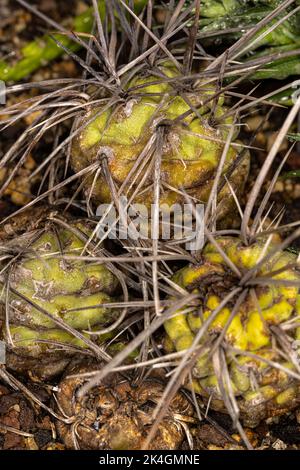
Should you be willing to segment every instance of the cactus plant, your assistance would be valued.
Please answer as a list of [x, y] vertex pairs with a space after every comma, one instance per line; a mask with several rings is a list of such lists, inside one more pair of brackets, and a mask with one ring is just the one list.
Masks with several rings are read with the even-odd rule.
[[[246, 246], [237, 238], [223, 237], [215, 240], [219, 246], [243, 276], [252, 269], [256, 270], [256, 277], [253, 283], [244, 285], [245, 295], [241, 303], [235, 304], [236, 296], [218, 311], [219, 306], [228, 293], [238, 286], [240, 281], [224, 259], [223, 255], [209, 242], [204, 249], [202, 260], [198, 265], [184, 267], [174, 275], [173, 281], [188, 291], [199, 293], [199, 306], [192, 313], [177, 315], [165, 322], [165, 329], [167, 333], [166, 347], [180, 351], [190, 348], [199, 330], [205, 325], [205, 332], [199, 343], [203, 345], [211, 341], [210, 349], [199, 356], [193, 370], [194, 388], [204, 399], [211, 398], [210, 406], [218, 410], [225, 411], [224, 390], [230, 391], [235, 395], [243, 421], [246, 425], [254, 427], [263, 419], [282, 414], [296, 407], [299, 402], [300, 394], [299, 379], [297, 379], [298, 365], [298, 349], [300, 329], [297, 325], [297, 318], [299, 314], [299, 289], [300, 274], [296, 266], [298, 257], [293, 253], [281, 250], [272, 243], [266, 246], [262, 241]], [[221, 337], [221, 346], [225, 356], [231, 384], [224, 384], [224, 364], [221, 374], [217, 370], [214, 354], [213, 338], [217, 341]], [[266, 262], [258, 264], [266, 256]], [[258, 279], [266, 281], [260, 284]]]
[[[134, 385], [119, 374], [114, 374], [100, 386], [93, 389], [89, 394], [82, 398], [76, 397], [76, 392], [83, 383], [88, 375], [99, 368], [101, 364], [83, 364], [70, 365], [59, 385], [56, 396], [59, 407], [67, 417], [74, 418], [73, 426], [60, 421], [56, 423], [60, 435], [67, 448], [98, 450], [138, 450], [142, 448], [144, 441], [151, 426], [152, 419], [151, 414], [164, 389], [162, 378], [153, 375], [143, 379], [141, 383]], [[185, 437], [184, 427], [180, 425], [180, 419], [192, 420], [193, 407], [182, 393], [178, 393], [174, 398], [150, 448], [157, 450], [175, 450], [179, 448]], [[76, 425], [76, 435], [72, 431]]]
[[[7, 82], [11, 81], [16, 82], [21, 80], [46, 64], [60, 57], [63, 53], [65, 48], [70, 51], [75, 52], [81, 49], [81, 44], [71, 39], [70, 36], [60, 33], [55, 33], [51, 36], [45, 35], [34, 40], [26, 44], [21, 50], [19, 54], [20, 58], [14, 63], [10, 63], [0, 59], [0, 80]], [[86, 9], [83, 13], [74, 18], [71, 29], [80, 36], [83, 34], [92, 34], [94, 18], [94, 11], [92, 7]], [[101, 17], [105, 16], [106, 6], [104, 0], [98, 2], [98, 7]], [[136, 11], [139, 12], [145, 4], [145, 0], [135, 0]]]
[[[191, 3], [187, 9], [169, 9], [164, 26], [156, 23], [153, 1], [138, 18], [132, 9], [133, 2], [114, 2], [116, 15], [122, 13], [121, 35], [110, 23], [110, 14], [103, 17], [103, 32], [95, 11], [97, 43], [89, 42], [87, 60], [76, 58], [85, 71], [81, 80], [40, 83], [43, 95], [8, 109], [3, 128], [8, 129], [27, 113], [35, 113], [36, 118], [1, 159], [2, 167], [9, 163], [14, 172], [23, 164], [26, 154], [38, 145], [51, 128], [57, 137], [50, 155], [38, 157], [31, 179], [46, 170], [36, 196], [27, 206], [32, 207], [47, 197], [57, 207], [65, 203], [74, 211], [85, 210], [95, 220], [94, 204], [111, 202], [124, 195], [149, 207], [155, 197], [169, 206], [189, 200], [208, 203], [206, 233], [210, 243], [200, 252], [186, 254], [180, 242], [148, 243], [111, 243], [112, 251], [121, 255], [122, 271], [130, 273], [129, 285], [139, 297], [123, 303], [136, 313], [124, 321], [112, 304], [121, 294], [113, 265], [100, 263], [89, 251], [87, 257], [81, 257], [87, 238], [96, 251], [94, 226], [85, 221], [31, 214], [31, 220], [8, 222], [8, 217], [0, 223], [1, 255], [0, 279], [1, 334], [6, 343], [8, 368], [43, 378], [53, 377], [69, 367], [72, 360], [85, 358], [83, 368], [68, 368], [57, 390], [57, 412], [65, 416], [57, 425], [59, 434], [68, 448], [121, 449], [139, 449], [150, 442], [154, 449], [175, 449], [181, 445], [184, 435], [179, 416], [187, 414], [187, 422], [193, 422], [192, 410], [184, 397], [192, 399], [199, 419], [203, 405], [231, 414], [243, 439], [238, 413], [247, 426], [256, 426], [261, 420], [291, 411], [299, 402], [298, 328], [299, 305], [297, 255], [280, 249], [275, 239], [261, 242], [256, 229], [267, 206], [273, 183], [255, 216], [258, 193], [286, 133], [299, 109], [300, 103], [289, 114], [253, 187], [244, 211], [242, 195], [249, 168], [249, 155], [238, 138], [239, 116], [260, 102], [267, 106], [267, 97], [257, 99], [236, 87], [247, 73], [237, 61], [251, 51], [251, 41], [261, 47], [256, 56], [277, 48], [289, 52], [295, 45], [289, 22], [285, 22], [277, 31], [256, 42], [259, 27], [236, 46], [211, 52], [205, 41], [198, 41]], [[211, 23], [232, 15], [237, 1], [200, 1], [207, 39]], [[107, 341], [113, 337], [117, 327], [117, 333], [129, 331], [126, 341], [116, 346], [110, 357]], [[243, 222], [240, 231], [228, 221], [235, 205], [239, 207]], [[174, 267], [188, 260], [194, 262], [177, 272], [170, 281]], [[72, 121], [72, 129], [60, 135], [60, 123]], [[228, 225], [222, 237], [214, 216]], [[28, 84], [9, 88], [9, 93], [28, 88]], [[128, 361], [138, 348], [139, 359], [128, 365]], [[72, 45], [64, 43], [65, 36], [56, 36], [65, 48], [72, 49]], [[268, 64], [249, 60], [252, 68]], [[177, 393], [182, 384], [192, 392]], [[153, 376], [153, 369], [161, 369], [160, 377]], [[225, 237], [239, 232], [242, 238]], [[255, 217], [253, 229], [249, 227], [251, 216]], [[77, 178], [83, 182], [73, 188]], [[163, 347], [171, 354], [161, 354]], [[82, 187], [87, 201], [82, 200]], [[282, 69], [282, 76], [290, 72]]]
[[[185, 201], [185, 192], [196, 200], [203, 203], [207, 202], [229, 131], [233, 123], [231, 118], [222, 120], [222, 116], [226, 111], [223, 95], [218, 99], [214, 110], [213, 98], [215, 90], [213, 86], [196, 84], [181, 91], [175, 87], [180, 85], [181, 76], [174, 66], [164, 63], [137, 75], [126, 84], [127, 96], [124, 101], [111, 106], [107, 105], [109, 95], [102, 106], [90, 110], [76, 125], [82, 129], [73, 142], [71, 159], [74, 171], [79, 172], [104, 156], [106, 156], [110, 173], [115, 185], [123, 188], [123, 192], [128, 198], [135, 194], [134, 201], [149, 206], [153, 201], [153, 183], [154, 179], [153, 160], [156, 154], [158, 129], [164, 129], [162, 143], [158, 145], [161, 156], [160, 176], [161, 186], [160, 203], [168, 206]], [[87, 180], [86, 191], [98, 203], [112, 201], [111, 188], [103, 171], [94, 182], [94, 174]], [[230, 179], [231, 184], [237, 194], [241, 194], [248, 174], [249, 164], [249, 154], [233, 173]], [[219, 214], [220, 218], [227, 214], [235, 205], [228, 185], [225, 185], [219, 196], [219, 201], [223, 200], [224, 205]], [[222, 172], [223, 175], [237, 159], [242, 145], [235, 140], [230, 146]], [[140, 160], [138, 182], [145, 181], [139, 185], [131, 183]], [[233, 140], [238, 136], [235, 129], [233, 136]], [[191, 106], [198, 111], [191, 113]]]

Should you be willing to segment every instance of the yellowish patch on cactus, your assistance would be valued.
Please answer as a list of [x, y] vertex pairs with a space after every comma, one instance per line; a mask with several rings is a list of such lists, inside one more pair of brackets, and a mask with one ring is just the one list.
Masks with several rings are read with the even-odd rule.
[[[108, 325], [117, 319], [118, 311], [100, 305], [112, 303], [118, 282], [114, 274], [103, 264], [97, 262], [89, 263], [80, 259], [80, 255], [85, 243], [84, 233], [88, 237], [89, 231], [81, 222], [70, 225], [70, 230], [49, 225], [42, 233], [34, 232], [26, 236], [29, 249], [24, 248], [24, 255], [19, 257], [16, 263], [8, 270], [4, 270], [5, 274], [9, 275], [9, 285], [13, 291], [8, 293], [9, 309], [9, 332], [3, 327], [2, 335], [6, 338], [11, 338], [14, 346], [13, 351], [22, 355], [37, 356], [42, 353], [57, 349], [56, 345], [51, 342], [84, 348], [86, 344], [63, 329], [59, 328], [54, 320], [43, 313], [44, 310], [53, 317], [64, 321], [66, 325], [80, 331], [87, 330], [101, 329], [101, 325]], [[4, 309], [7, 298], [2, 284], [0, 300]], [[13, 242], [21, 245], [26, 240], [22, 236], [19, 243], [18, 238]], [[68, 261], [67, 256], [79, 257]], [[75, 234], [82, 232], [82, 238]]]

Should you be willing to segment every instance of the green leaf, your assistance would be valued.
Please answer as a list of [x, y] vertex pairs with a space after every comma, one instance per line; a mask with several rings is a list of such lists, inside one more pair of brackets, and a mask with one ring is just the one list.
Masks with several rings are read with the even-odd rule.
[[293, 142], [300, 142], [300, 133], [291, 133], [287, 134], [288, 141], [289, 140]]

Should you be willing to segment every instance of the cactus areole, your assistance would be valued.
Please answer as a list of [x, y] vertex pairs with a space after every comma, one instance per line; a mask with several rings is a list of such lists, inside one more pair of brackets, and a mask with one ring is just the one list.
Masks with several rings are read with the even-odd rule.
[[[239, 305], [237, 301], [238, 294], [221, 308], [217, 309], [228, 294], [239, 285], [240, 281], [213, 245], [209, 243], [204, 249], [202, 261], [199, 265], [185, 267], [175, 274], [173, 280], [187, 291], [198, 293], [200, 299], [199, 306], [189, 314], [180, 313], [164, 323], [167, 335], [166, 348], [180, 351], [189, 349], [201, 327], [205, 325], [199, 344], [204, 347], [193, 368], [194, 389], [206, 400], [211, 397], [210, 406], [217, 410], [226, 411], [225, 400], [229, 393], [234, 395], [240, 410], [241, 417], [246, 425], [255, 427], [262, 419], [285, 413], [299, 404], [300, 394], [300, 387], [297, 375], [299, 368], [299, 349], [300, 330], [298, 321], [300, 301], [298, 284], [300, 280], [300, 272], [294, 267], [297, 259], [295, 254], [275, 249], [275, 245], [269, 245], [265, 251], [265, 244], [259, 242], [245, 247], [239, 239], [223, 237], [216, 240], [218, 244], [243, 275], [256, 266], [263, 256], [268, 256], [268, 260], [260, 265], [255, 274], [258, 283], [248, 281], [243, 287], [244, 297]], [[218, 349], [213, 347], [220, 338]], [[267, 281], [259, 284], [259, 279]]]
[[[112, 193], [113, 188], [137, 203], [148, 206], [153, 203], [155, 162], [160, 158], [160, 204], [165, 204], [169, 207], [176, 203], [185, 203], [186, 194], [200, 203], [207, 202], [230, 128], [232, 124], [232, 118], [222, 118], [226, 111], [223, 95], [214, 100], [215, 88], [210, 85], [189, 84], [185, 77], [180, 75], [175, 67], [164, 63], [127, 80], [123, 87], [126, 91], [126, 97], [118, 99], [112, 96], [107, 96], [100, 107], [92, 108], [77, 123], [79, 132], [73, 143], [71, 160], [74, 171], [78, 172], [98, 161], [101, 169], [101, 161], [105, 156], [111, 177], [108, 179], [104, 171], [92, 172], [86, 183], [86, 192], [97, 203], [110, 203], [113, 199]], [[239, 166], [230, 176], [230, 183], [237, 194], [241, 194], [248, 174], [249, 159], [247, 155]], [[228, 184], [219, 193], [219, 201], [224, 200], [218, 216], [226, 214], [235, 206]], [[223, 175], [235, 161], [242, 146], [235, 141], [229, 147], [223, 169]], [[233, 141], [238, 133], [234, 132]]]
[[[118, 312], [102, 305], [111, 303], [119, 283], [117, 278], [104, 263], [81, 261], [80, 256], [91, 229], [86, 222], [76, 220], [68, 223], [65, 227], [50, 221], [42, 221], [36, 230], [26, 232], [21, 235], [11, 237], [3, 243], [7, 253], [14, 254], [9, 260], [2, 263], [1, 297], [0, 301], [2, 324], [2, 335], [8, 346], [8, 366], [21, 371], [31, 369], [32, 372], [44, 377], [54, 375], [65, 367], [71, 354], [88, 348], [84, 338], [91, 340], [91, 336], [85, 333], [113, 323], [117, 319]], [[83, 334], [83, 339], [74, 336], [70, 328]], [[105, 338], [99, 336], [96, 341], [101, 343]], [[65, 329], [59, 321], [64, 323]]]

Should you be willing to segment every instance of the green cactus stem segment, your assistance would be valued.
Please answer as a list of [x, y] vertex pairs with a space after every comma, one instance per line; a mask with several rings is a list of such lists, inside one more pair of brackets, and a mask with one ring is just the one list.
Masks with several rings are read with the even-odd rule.
[[[0, 80], [7, 82], [17, 82], [28, 76], [41, 67], [58, 58], [65, 52], [59, 43], [65, 48], [73, 52], [76, 52], [81, 49], [81, 45], [73, 41], [67, 36], [63, 34], [55, 33], [51, 36], [48, 35], [38, 38], [24, 46], [18, 54], [21, 57], [13, 64], [8, 63], [0, 59]], [[94, 20], [94, 9], [91, 7], [74, 19], [71, 30], [78, 34], [82, 33], [91, 34]], [[140, 12], [145, 5], [146, 0], [134, 0], [135, 12]], [[100, 0], [98, 4], [99, 11], [101, 18], [104, 18], [106, 9], [105, 0]]]
[[[284, 413], [297, 405], [300, 397], [300, 382], [287, 371], [298, 372], [294, 364], [287, 354], [275, 333], [277, 329], [281, 330], [285, 322], [295, 320], [299, 314], [300, 299], [299, 290], [300, 272], [295, 268], [284, 268], [288, 265], [295, 264], [298, 257], [293, 253], [278, 251], [264, 264], [260, 267], [256, 276], [259, 278], [270, 275], [271, 281], [264, 284], [258, 284], [247, 295], [236, 313], [232, 315], [235, 302], [231, 302], [221, 309], [213, 320], [209, 321], [213, 313], [227, 294], [238, 285], [238, 280], [228, 267], [222, 257], [213, 245], [207, 244], [203, 251], [202, 261], [199, 265], [186, 267], [174, 274], [173, 281], [188, 291], [200, 293], [201, 302], [196, 310], [188, 314], [178, 314], [164, 324], [167, 335], [166, 347], [179, 351], [190, 348], [197, 333], [204, 323], [208, 322], [206, 332], [201, 341], [203, 345], [211, 338], [217, 339], [219, 335], [223, 335], [222, 343], [231, 382], [231, 387], [236, 397], [244, 423], [249, 426], [256, 426], [263, 419]], [[226, 412], [218, 376], [215, 371], [212, 355], [207, 353], [199, 357], [193, 371], [195, 389], [204, 399], [212, 398], [211, 407]], [[245, 247], [239, 239], [223, 237], [216, 240], [229, 258], [243, 274], [255, 267], [263, 255], [265, 243], [257, 243]], [[294, 354], [300, 356], [297, 347], [300, 337], [300, 330], [295, 321], [295, 327], [287, 332], [289, 341], [295, 345]], [[265, 253], [270, 253], [276, 246], [271, 244]]]
[[[95, 331], [112, 324], [118, 317], [120, 311], [106, 306], [118, 298], [116, 293], [119, 288], [119, 281], [104, 263], [80, 261], [80, 254], [85, 244], [84, 235], [88, 237], [91, 230], [82, 223], [74, 221], [70, 226], [71, 230], [44, 224], [44, 229], [26, 233], [7, 242], [7, 247], [18, 246], [24, 248], [24, 254], [19, 256], [14, 264], [8, 267], [2, 266], [6, 282], [1, 284], [0, 308], [2, 318], [8, 315], [8, 322], [3, 321], [1, 334], [8, 345], [11, 352], [16, 356], [34, 358], [38, 361], [46, 356], [50, 362], [52, 356], [60, 349], [67, 354], [75, 348], [85, 350], [88, 344], [57, 325], [55, 318], [63, 320], [66, 325], [80, 332], [90, 340], [91, 336], [83, 331]], [[102, 336], [95, 336], [97, 344], [103, 344], [112, 337], [110, 333]], [[83, 240], [76, 235], [79, 229], [83, 234]], [[68, 256], [79, 257], [68, 261]], [[44, 315], [43, 310], [51, 316]]]

